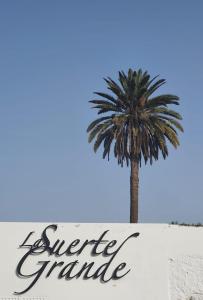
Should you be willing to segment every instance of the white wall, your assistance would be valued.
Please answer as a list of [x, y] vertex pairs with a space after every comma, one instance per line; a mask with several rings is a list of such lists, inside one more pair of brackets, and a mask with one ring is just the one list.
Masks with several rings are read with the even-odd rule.
[[141, 300], [203, 300], [203, 227], [187, 227], [163, 224], [71, 224], [59, 223], [56, 231], [48, 230], [48, 235], [52, 246], [57, 239], [64, 240], [67, 247], [74, 239], [79, 238], [81, 243], [88, 239], [98, 239], [102, 232], [109, 230], [105, 237], [106, 243], [99, 245], [97, 250], [102, 251], [109, 240], [117, 240], [117, 245], [111, 248], [113, 252], [129, 235], [139, 232], [139, 236], [135, 238], [130, 238], [122, 247], [113, 261], [107, 274], [111, 274], [120, 263], [125, 262], [127, 266], [119, 273], [121, 274], [130, 268], [131, 270], [126, 276], [118, 280], [111, 280], [105, 284], [96, 279], [83, 280], [82, 278], [69, 280], [56, 278], [63, 266], [56, 267], [49, 278], [44, 278], [53, 263], [63, 261], [67, 264], [72, 261], [78, 260], [77, 269], [85, 262], [95, 262], [95, 268], [107, 262], [110, 258], [101, 255], [95, 256], [90, 255], [92, 246], [88, 245], [80, 255], [76, 255], [56, 257], [52, 255], [48, 256], [47, 253], [29, 256], [23, 265], [22, 271], [27, 274], [31, 274], [40, 268], [37, 262], [43, 260], [51, 260], [36, 284], [26, 293], [21, 295], [13, 295], [14, 291], [23, 291], [33, 280], [35, 276], [28, 278], [19, 278], [15, 271], [18, 264], [23, 255], [27, 252], [29, 248], [19, 248], [20, 244], [24, 241], [29, 232], [34, 232], [27, 241], [32, 244], [41, 237], [41, 233], [48, 224], [36, 223], [0, 223], [0, 299], [48, 300], [77, 300], [86, 299], [90, 300], [113, 299], [119, 300], [123, 299], [128, 300], [136, 299]]

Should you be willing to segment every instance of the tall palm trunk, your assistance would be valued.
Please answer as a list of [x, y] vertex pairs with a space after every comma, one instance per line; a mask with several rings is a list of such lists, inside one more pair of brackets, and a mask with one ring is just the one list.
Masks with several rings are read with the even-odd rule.
[[139, 164], [137, 160], [138, 159], [132, 158], [131, 161], [131, 167], [130, 186], [130, 223], [138, 223], [138, 196], [139, 178]]

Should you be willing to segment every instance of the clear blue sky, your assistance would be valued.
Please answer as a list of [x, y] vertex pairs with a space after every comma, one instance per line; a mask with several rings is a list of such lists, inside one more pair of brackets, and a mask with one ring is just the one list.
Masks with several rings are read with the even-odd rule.
[[202, 169], [203, 165], [202, 150], [203, 145], [202, 124], [203, 102], [201, 89], [203, 80], [203, 21], [202, 17], [203, 1], [167, 1], [107, 0], [69, 1], [37, 0], [33, 1], [21, 0], [16, 1], [0, 0], [0, 221], [51, 221], [84, 222], [129, 222], [129, 169], [118, 167], [113, 155], [109, 163], [101, 158], [101, 152], [95, 155], [87, 140], [86, 127], [96, 116], [96, 112], [90, 109], [88, 101], [93, 98], [93, 91], [106, 91], [103, 76], [110, 76], [116, 79], [118, 70], [126, 70], [130, 67], [147, 69], [153, 76], [158, 74], [167, 79], [167, 83], [159, 92], [176, 94], [182, 99], [178, 110], [184, 117], [183, 124], [186, 132], [180, 136], [181, 146], [178, 150], [170, 149], [170, 155], [165, 161], [161, 160], [152, 166], [142, 166], [140, 178], [140, 222], [169, 222], [174, 220], [192, 222], [203, 221], [203, 180]]

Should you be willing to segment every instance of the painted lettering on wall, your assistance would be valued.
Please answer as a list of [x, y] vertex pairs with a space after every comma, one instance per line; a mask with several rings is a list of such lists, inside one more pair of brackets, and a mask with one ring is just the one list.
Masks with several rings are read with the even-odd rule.
[[[116, 240], [109, 241], [107, 238], [109, 230], [104, 231], [97, 239], [94, 239], [82, 241], [78, 238], [67, 244], [65, 240], [56, 239], [53, 243], [53, 238], [58, 227], [55, 223], [46, 227], [41, 233], [41, 237], [31, 244], [29, 241], [33, 238], [34, 232], [30, 232], [20, 246], [20, 248], [28, 248], [28, 250], [20, 260], [17, 266], [16, 271], [17, 276], [21, 278], [28, 279], [32, 278], [30, 283], [21, 291], [14, 292], [14, 294], [20, 295], [25, 293], [31, 289], [42, 277], [48, 278], [57, 274], [57, 278], [69, 280], [82, 278], [86, 280], [91, 279], [98, 279], [104, 283], [108, 282], [111, 280], [118, 280], [124, 277], [132, 270], [127, 266], [126, 262], [121, 262], [112, 269], [110, 267], [116, 256], [118, 256], [119, 252], [129, 239], [138, 237], [140, 233], [136, 232], [128, 236], [120, 243]], [[31, 264], [33, 256], [43, 256], [46, 254], [48, 258], [47, 260], [38, 260], [37, 267], [33, 265], [33, 270], [30, 274], [26, 272], [24, 267], [27, 263]], [[81, 263], [79, 257], [88, 246], [89, 252], [89, 257], [95, 261], [89, 261]], [[98, 265], [96, 258], [99, 256], [103, 256], [108, 261], [101, 265]], [[68, 262], [66, 261], [70, 257], [76, 258]]]

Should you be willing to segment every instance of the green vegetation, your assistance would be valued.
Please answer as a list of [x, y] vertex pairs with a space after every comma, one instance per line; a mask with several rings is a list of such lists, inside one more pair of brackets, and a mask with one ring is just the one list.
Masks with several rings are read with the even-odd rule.
[[175, 221], [171, 222], [171, 225], [188, 226], [199, 227], [203, 227], [203, 224], [199, 222], [197, 223], [183, 223], [185, 222], [181, 223], [177, 222], [178, 221]]
[[179, 145], [177, 130], [184, 131], [179, 122], [182, 118], [180, 114], [175, 111], [168, 108], [169, 105], [179, 105], [179, 99], [176, 95], [166, 94], [152, 97], [152, 94], [166, 82], [165, 79], [156, 80], [158, 76], [151, 78], [147, 71], [144, 72], [140, 69], [137, 71], [129, 69], [128, 74], [119, 71], [118, 84], [109, 77], [104, 79], [111, 94], [98, 92], [94, 93], [100, 98], [90, 101], [97, 110], [99, 115], [102, 114], [103, 116], [93, 121], [89, 126], [87, 130], [89, 134], [89, 142], [94, 141], [94, 152], [103, 144], [103, 158], [109, 158], [112, 145], [118, 164], [122, 166], [126, 163], [126, 165], [131, 167], [130, 186], [130, 222], [134, 223], [138, 222], [138, 199], [139, 171], [142, 161], [152, 163], [159, 158], [159, 153], [161, 153], [164, 159], [168, 156], [167, 142], [170, 142], [176, 149]]

